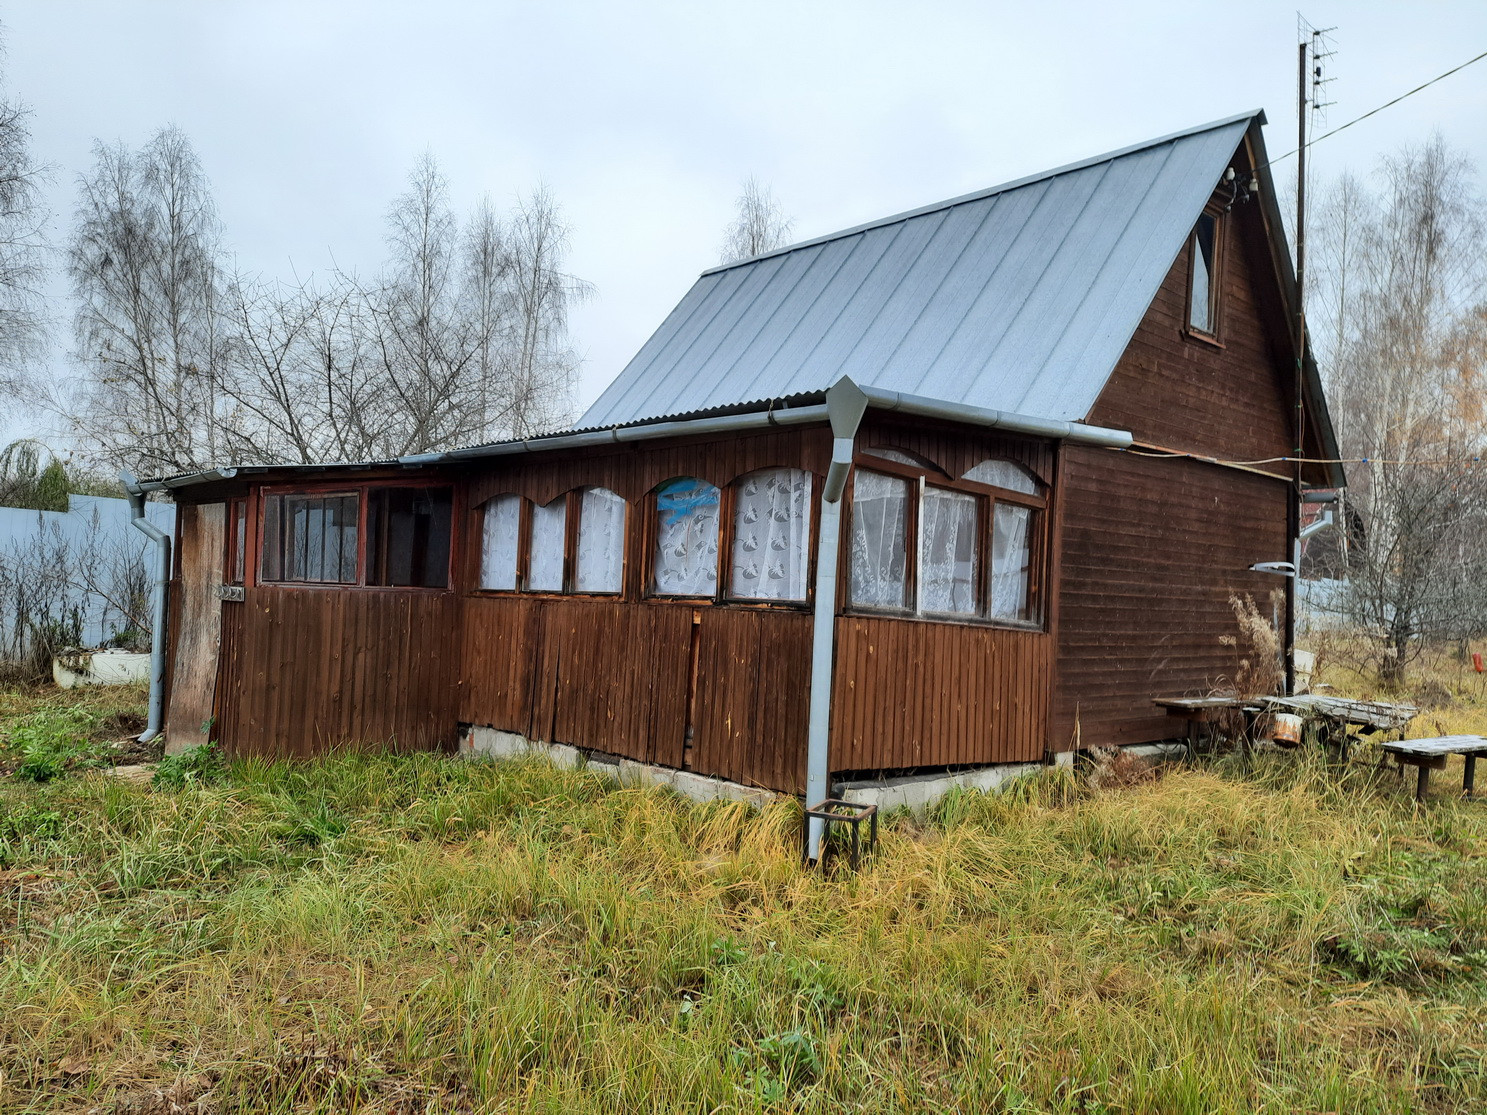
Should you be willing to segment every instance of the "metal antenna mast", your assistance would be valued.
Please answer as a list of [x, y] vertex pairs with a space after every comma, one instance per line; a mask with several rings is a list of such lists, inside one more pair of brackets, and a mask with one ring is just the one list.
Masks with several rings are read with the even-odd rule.
[[1309, 113], [1324, 107], [1320, 99], [1324, 87], [1330, 79], [1323, 79], [1322, 60], [1333, 53], [1319, 50], [1325, 43], [1324, 36], [1334, 28], [1315, 29], [1298, 14], [1297, 156], [1295, 285], [1296, 293], [1294, 332], [1295, 336], [1294, 399], [1294, 491], [1288, 518], [1292, 543], [1292, 577], [1287, 596], [1285, 654], [1287, 692], [1294, 692], [1294, 654], [1296, 619], [1296, 596], [1299, 586], [1301, 554], [1300, 535], [1305, 419], [1304, 394], [1304, 369], [1306, 345], [1305, 287], [1307, 138]]

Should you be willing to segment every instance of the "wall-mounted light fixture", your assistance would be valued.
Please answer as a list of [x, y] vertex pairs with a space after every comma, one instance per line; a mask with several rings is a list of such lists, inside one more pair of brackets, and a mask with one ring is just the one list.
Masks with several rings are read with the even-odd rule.
[[1292, 562], [1284, 561], [1272, 561], [1268, 562], [1259, 562], [1251, 565], [1248, 570], [1252, 571], [1288, 577], [1295, 577], [1295, 567]]

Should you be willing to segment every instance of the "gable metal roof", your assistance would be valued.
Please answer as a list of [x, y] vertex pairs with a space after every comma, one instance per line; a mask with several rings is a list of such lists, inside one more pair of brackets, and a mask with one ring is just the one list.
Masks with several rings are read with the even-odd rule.
[[826, 389], [845, 375], [862, 386], [1057, 421], [1077, 421], [1088, 414], [1251, 123], [1262, 114], [1251, 112], [708, 271], [581, 419], [580, 426], [605, 426]]

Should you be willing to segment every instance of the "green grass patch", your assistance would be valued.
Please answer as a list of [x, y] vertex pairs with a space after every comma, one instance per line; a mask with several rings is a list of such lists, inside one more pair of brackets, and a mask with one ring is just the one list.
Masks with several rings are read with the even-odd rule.
[[42, 783], [0, 780], [0, 1103], [4, 1111], [423, 1112], [1270, 1112], [1468, 1112], [1487, 1106], [1487, 810], [1444, 793], [1421, 810], [1392, 776], [1355, 762], [1341, 775], [1319, 754], [1259, 756], [1247, 774], [1232, 760], [1120, 789], [1096, 790], [1058, 771], [998, 796], [955, 795], [924, 822], [892, 817], [862, 872], [802, 872], [797, 863], [798, 806], [692, 805], [664, 792], [616, 788], [592, 775], [521, 763], [493, 765], [426, 756], [347, 755], [314, 763], [234, 763], [221, 778], [185, 778], [166, 791], [83, 771]]

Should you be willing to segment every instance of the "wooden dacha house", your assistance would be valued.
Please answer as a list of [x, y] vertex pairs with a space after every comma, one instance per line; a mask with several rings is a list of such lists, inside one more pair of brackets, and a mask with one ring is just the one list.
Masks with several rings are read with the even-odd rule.
[[169, 595], [166, 729], [173, 749], [213, 737], [232, 755], [310, 756], [349, 742], [453, 750], [463, 731], [554, 744], [819, 800], [832, 782], [1042, 761], [1080, 747], [1165, 740], [1179, 733], [1152, 698], [1210, 688], [1233, 669], [1231, 594], [1262, 598], [1291, 582], [1253, 567], [1292, 560], [1301, 487], [1339, 484], [1336, 468], [1290, 460], [1338, 456], [1314, 366], [1296, 344], [1293, 277], [1261, 136], [1262, 115], [1253, 112], [707, 271], [572, 432], [380, 462], [224, 469], [139, 483], [136, 491], [165, 490], [180, 504]]

